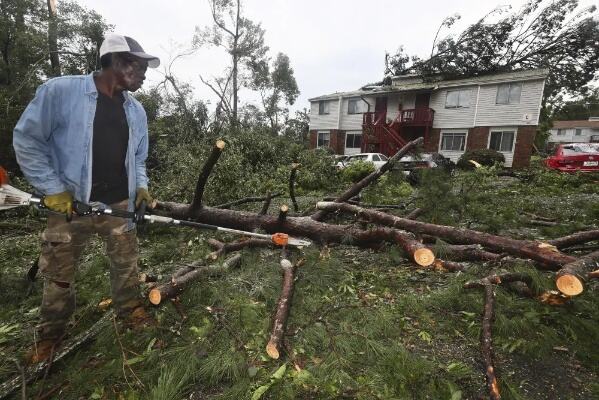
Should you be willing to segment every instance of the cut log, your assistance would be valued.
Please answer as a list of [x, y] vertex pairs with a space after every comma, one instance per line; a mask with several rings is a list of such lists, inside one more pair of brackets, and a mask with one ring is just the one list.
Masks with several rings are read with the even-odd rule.
[[280, 224], [284, 224], [285, 220], [286, 220], [289, 209], [289, 207], [285, 204], [284, 204], [280, 206], [280, 210], [279, 212], [278, 219]]
[[206, 257], [207, 259], [216, 260], [219, 256], [223, 255], [246, 248], [270, 247], [274, 247], [274, 246], [271, 240], [252, 238], [248, 239], [244, 239], [230, 243], [223, 243], [217, 240], [213, 239], [209, 239], [208, 244], [216, 250], [211, 253]]
[[482, 354], [485, 367], [485, 372], [488, 392], [491, 400], [496, 400], [500, 399], [500, 395], [498, 383], [496, 378], [493, 357], [492, 328], [494, 313], [495, 294], [493, 285], [489, 283], [484, 285], [485, 295], [485, 300], [482, 324], [481, 342]]
[[292, 204], [296, 213], [300, 210], [299, 209], [295, 196], [295, 181], [297, 173], [297, 171], [301, 165], [301, 164], [297, 163], [293, 163], [291, 166], [291, 171], [289, 179], [289, 193]]
[[296, 266], [292, 264], [288, 257], [287, 251], [283, 250], [282, 258], [280, 263], [283, 277], [281, 293], [277, 303], [277, 307], [272, 327], [270, 338], [266, 347], [266, 353], [272, 358], [277, 360], [280, 356], [280, 346], [284, 335], [290, 308], [294, 287], [295, 274]]
[[410, 257], [415, 263], [423, 267], [427, 267], [433, 264], [435, 260], [435, 256], [433, 252], [428, 248], [410, 235], [396, 230], [396, 241], [400, 246]]
[[214, 265], [197, 267], [186, 273], [173, 278], [167, 283], [162, 284], [150, 290], [148, 294], [149, 301], [155, 305], [159, 305], [163, 300], [175, 298], [190, 284], [202, 277], [221, 275], [239, 264], [241, 259], [241, 255], [235, 255], [228, 259], [221, 265]]
[[502, 258], [503, 256], [498, 254], [492, 253], [485, 250], [479, 245], [442, 245], [435, 248], [442, 257], [452, 261], [496, 261]]
[[[377, 180], [377, 179], [394, 166], [395, 162], [411, 151], [417, 146], [423, 142], [423, 138], [421, 137], [407, 143], [404, 147], [403, 147], [393, 156], [378, 170], [373, 172], [352, 186], [337, 198], [334, 202], [342, 203], [356, 196], [366, 187]], [[316, 221], [321, 221], [331, 210], [321, 209], [312, 215], [312, 219]]]
[[540, 263], [542, 267], [553, 270], [557, 269], [577, 259], [548, 247], [544, 243], [526, 240], [519, 240], [468, 229], [426, 223], [399, 217], [377, 211], [365, 209], [345, 203], [319, 202], [316, 207], [321, 210], [336, 211], [342, 211], [348, 213], [357, 214], [360, 218], [367, 219], [372, 222], [378, 224], [406, 230], [418, 234], [427, 234], [439, 237], [446, 240], [469, 244], [479, 244], [497, 252], [510, 254], [520, 258], [526, 258], [534, 260]]
[[556, 285], [559, 291], [568, 296], [575, 296], [581, 294], [584, 290], [584, 283], [590, 278], [588, 274], [593, 274], [599, 266], [599, 251], [584, 256], [566, 265], [556, 273]]
[[433, 268], [437, 270], [453, 272], [463, 271], [467, 268], [464, 265], [456, 262], [438, 259], [435, 259], [435, 260], [432, 265]]
[[225, 146], [225, 142], [222, 140], [217, 140], [214, 146], [210, 155], [206, 160], [197, 181], [196, 186], [194, 197], [192, 203], [192, 207], [197, 208], [202, 207], [202, 201], [204, 190], [210, 174], [214, 166], [218, 160]]
[[574, 245], [588, 242], [592, 241], [599, 240], [599, 230], [589, 230], [575, 233], [559, 238], [547, 241], [550, 244], [560, 249]]
[[524, 282], [529, 288], [532, 284], [532, 279], [530, 275], [523, 273], [511, 272], [506, 273], [490, 275], [486, 277], [479, 280], [475, 280], [466, 282], [463, 286], [465, 289], [478, 288], [483, 288], [487, 283], [494, 284], [503, 284], [517, 282]]

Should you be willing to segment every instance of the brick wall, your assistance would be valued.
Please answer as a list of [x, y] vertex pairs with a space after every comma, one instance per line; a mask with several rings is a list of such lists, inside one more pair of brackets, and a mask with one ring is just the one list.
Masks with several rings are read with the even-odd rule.
[[424, 143], [423, 150], [426, 152], [437, 152], [439, 151], [440, 129], [436, 128], [429, 130], [428, 140]]
[[315, 149], [317, 146], [317, 131], [315, 130], [311, 130], [309, 133], [309, 148], [311, 149]]
[[521, 168], [528, 167], [530, 163], [530, 158], [532, 153], [535, 136], [536, 134], [537, 126], [519, 126], [518, 128], [512, 166], [514, 168]]
[[[337, 154], [343, 154], [345, 149], [345, 131], [333, 129], [329, 130], [330, 136], [330, 142], [329, 147]], [[309, 147], [311, 150], [317, 147], [318, 134], [318, 130], [311, 130], [309, 133], [309, 140], [310, 138]]]
[[334, 130], [330, 130], [330, 146], [336, 154], [344, 154], [345, 146], [345, 131], [333, 129]]
[[488, 146], [488, 138], [490, 127], [475, 127], [469, 129], [467, 140], [466, 149], [468, 151], [478, 149], [486, 149]]

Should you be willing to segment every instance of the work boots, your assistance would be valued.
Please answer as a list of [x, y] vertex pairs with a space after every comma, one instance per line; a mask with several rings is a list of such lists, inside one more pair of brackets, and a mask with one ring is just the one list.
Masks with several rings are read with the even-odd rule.
[[150, 327], [154, 327], [158, 325], [157, 321], [155, 319], [152, 315], [147, 312], [143, 306], [138, 306], [126, 315], [122, 317], [121, 321], [123, 328], [130, 329], [135, 331]]
[[51, 339], [43, 339], [34, 343], [34, 344], [29, 351], [25, 354], [25, 363], [28, 365], [36, 364], [41, 362], [48, 361], [52, 357], [54, 357], [60, 345], [61, 340]]

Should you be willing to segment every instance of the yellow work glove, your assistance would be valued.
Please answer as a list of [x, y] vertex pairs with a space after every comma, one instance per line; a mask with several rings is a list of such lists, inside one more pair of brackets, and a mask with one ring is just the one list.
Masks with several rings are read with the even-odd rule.
[[73, 201], [73, 197], [71, 193], [65, 191], [57, 194], [47, 195], [43, 198], [43, 202], [46, 207], [51, 210], [62, 213], [66, 213], [68, 218], [70, 219], [72, 215]]
[[139, 187], [137, 190], [135, 204], [135, 208], [137, 209], [141, 205], [142, 201], [146, 200], [147, 206], [147, 207], [152, 208], [153, 208], [153, 199], [150, 194], [146, 188]]

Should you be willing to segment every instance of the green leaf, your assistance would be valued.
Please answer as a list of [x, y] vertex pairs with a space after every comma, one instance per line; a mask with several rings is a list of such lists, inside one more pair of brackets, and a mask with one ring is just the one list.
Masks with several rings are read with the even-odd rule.
[[272, 384], [272, 382], [265, 385], [258, 387], [254, 392], [251, 398], [251, 400], [257, 400], [261, 398], [268, 390]]
[[288, 364], [283, 364], [272, 376], [273, 379], [277, 380], [282, 379], [286, 371], [287, 365]]

